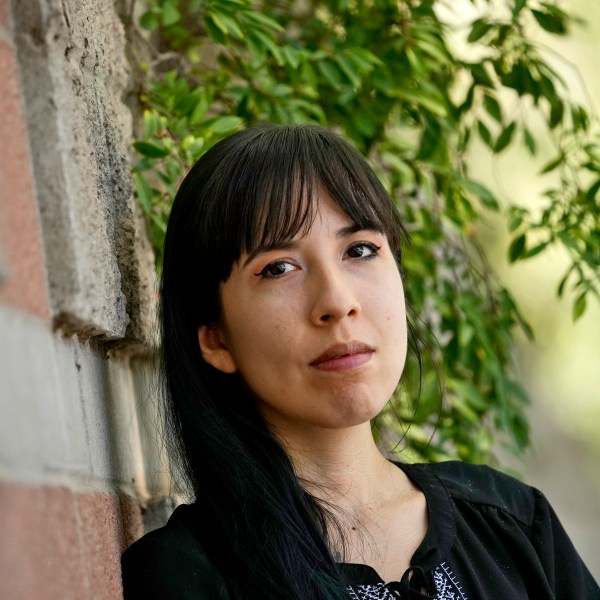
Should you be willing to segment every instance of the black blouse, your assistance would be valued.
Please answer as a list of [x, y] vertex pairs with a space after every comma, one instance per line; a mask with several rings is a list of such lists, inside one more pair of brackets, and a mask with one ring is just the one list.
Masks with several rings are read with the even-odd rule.
[[[400, 582], [384, 582], [374, 569], [366, 565], [346, 564], [339, 565], [350, 598], [355, 600], [424, 599], [449, 600], [546, 600], [557, 599], [600, 600], [600, 589], [581, 560], [551, 507], [541, 492], [490, 468], [452, 461], [438, 464], [397, 465], [424, 491], [428, 507], [429, 523], [428, 533], [412, 558], [410, 568]], [[125, 600], [138, 598], [183, 600], [228, 599], [221, 578], [206, 557], [190, 528], [193, 507], [183, 505], [176, 509], [166, 526], [146, 535], [127, 550], [122, 559]]]

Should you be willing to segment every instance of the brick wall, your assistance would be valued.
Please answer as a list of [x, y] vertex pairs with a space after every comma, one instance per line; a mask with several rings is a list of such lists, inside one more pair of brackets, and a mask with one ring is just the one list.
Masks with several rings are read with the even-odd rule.
[[[152, 258], [131, 191], [128, 158], [131, 134], [131, 111], [123, 103], [129, 84], [123, 28], [112, 3], [89, 0], [0, 0], [0, 395], [0, 599], [113, 599], [121, 597], [119, 557], [126, 544], [143, 533], [141, 509], [151, 497], [145, 482], [147, 448], [143, 447], [143, 425], [137, 405], [149, 392], [140, 382], [151, 359], [155, 286]], [[164, 483], [154, 482], [156, 496]]]

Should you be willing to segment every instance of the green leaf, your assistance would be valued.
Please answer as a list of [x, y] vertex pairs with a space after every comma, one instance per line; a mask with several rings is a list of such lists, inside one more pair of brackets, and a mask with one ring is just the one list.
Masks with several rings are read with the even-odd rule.
[[556, 90], [556, 87], [552, 79], [542, 72], [542, 67], [540, 64], [538, 67], [538, 71], [540, 71], [538, 83], [542, 98], [543, 97], [552, 105], [560, 102], [560, 99]]
[[482, 19], [479, 19], [473, 22], [467, 41], [471, 43], [475, 42], [481, 39], [492, 27], [490, 23]]
[[423, 52], [427, 54], [435, 60], [439, 65], [451, 65], [452, 61], [449, 56], [444, 46], [436, 41], [436, 43], [432, 43], [418, 38], [415, 42], [415, 46], [419, 48]]
[[357, 114], [355, 119], [354, 124], [358, 131], [363, 135], [368, 138], [374, 137], [377, 127], [377, 122], [373, 115], [364, 111], [363, 113]]
[[281, 50], [270, 32], [261, 31], [257, 30], [252, 32], [248, 37], [258, 39], [264, 48], [266, 48], [271, 54], [279, 66], [283, 66], [285, 62], [282, 50]]
[[181, 15], [178, 9], [174, 4], [169, 2], [164, 4], [161, 11], [162, 21], [163, 25], [167, 27], [176, 23], [181, 19]]
[[243, 13], [245, 19], [261, 26], [269, 30], [280, 32], [284, 32], [285, 30], [279, 23], [259, 10], [250, 10]]
[[234, 16], [222, 10], [213, 8], [209, 14], [209, 15], [220, 30], [224, 33], [232, 36], [237, 39], [243, 39], [244, 35], [240, 26]]
[[462, 401], [466, 401], [473, 408], [480, 410], [485, 409], [487, 403], [481, 394], [480, 390], [473, 384], [465, 380], [463, 381], [455, 379], [447, 380], [447, 387], [458, 395]]
[[196, 104], [190, 116], [190, 123], [195, 124], [199, 123], [205, 116], [209, 108], [210, 102], [208, 96], [202, 89], [200, 93]]
[[528, 128], [524, 128], [523, 133], [525, 145], [532, 156], [536, 155], [537, 149], [536, 141]]
[[576, 300], [573, 306], [573, 320], [576, 321], [583, 315], [586, 309], [586, 292], [583, 292]]
[[172, 157], [170, 157], [165, 160], [165, 170], [169, 179], [173, 182], [177, 181], [180, 176], [182, 171], [182, 167], [179, 161]]
[[348, 51], [349, 55], [351, 53], [353, 59], [362, 63], [364, 69], [370, 71], [374, 67], [383, 67], [385, 63], [378, 57], [372, 52], [364, 48], [353, 48]]
[[142, 141], [137, 141], [133, 143], [133, 145], [137, 152], [144, 156], [151, 158], [160, 158], [168, 155], [170, 150], [164, 147], [165, 146], [160, 146], [152, 142]]
[[569, 15], [556, 4], [556, 0], [551, 1], [553, 2], [546, 2], [542, 1], [540, 3], [548, 12], [561, 18], [562, 19], [568, 20], [570, 19]]
[[148, 31], [154, 31], [159, 28], [160, 22], [159, 18], [156, 13], [151, 11], [146, 11], [140, 18], [140, 26]]
[[410, 46], [405, 46], [405, 56], [408, 61], [412, 74], [415, 79], [424, 80], [427, 75], [428, 70], [427, 66], [422, 59], [421, 53], [415, 52], [414, 47]]
[[532, 9], [531, 12], [537, 22], [542, 28], [550, 33], [561, 35], [567, 32], [566, 26], [564, 20], [557, 15]]
[[136, 194], [145, 212], [148, 213], [151, 211], [152, 206], [153, 194], [153, 190], [143, 176], [138, 173], [134, 173], [134, 182], [135, 186]]
[[486, 207], [498, 210], [499, 208], [499, 202], [489, 189], [480, 183], [470, 179], [466, 179], [462, 181], [464, 188], [479, 198]]
[[557, 100], [551, 103], [551, 108], [549, 124], [552, 129], [556, 128], [563, 120], [564, 110], [564, 105], [561, 100]]
[[223, 31], [217, 25], [211, 17], [211, 15], [207, 15], [204, 19], [203, 23], [208, 34], [213, 40], [223, 45], [227, 44], [227, 37]]
[[475, 329], [468, 323], [464, 323], [459, 327], [458, 334], [458, 342], [461, 347], [466, 347], [469, 345], [475, 334]]
[[308, 115], [314, 118], [321, 123], [326, 123], [327, 119], [325, 113], [323, 109], [318, 103], [312, 102], [307, 101], [302, 99], [295, 99], [291, 102], [293, 106], [299, 109]]
[[521, 234], [514, 239], [511, 243], [509, 249], [509, 260], [512, 264], [519, 259], [525, 251], [526, 243], [526, 234]]
[[565, 158], [563, 154], [561, 154], [556, 157], [550, 161], [541, 169], [540, 174], [544, 174], [552, 171], [556, 169], [556, 168], [564, 163]]
[[494, 84], [487, 71], [484, 64], [480, 63], [477, 63], [469, 65], [471, 72], [473, 78], [476, 83], [485, 87], [493, 88]]
[[393, 96], [403, 99], [415, 105], [422, 106], [437, 116], [444, 117], [447, 115], [447, 109], [442, 100], [422, 90], [413, 90], [400, 88], [396, 88], [393, 92]]
[[591, 201], [595, 199], [597, 194], [600, 189], [600, 179], [593, 184], [589, 188], [586, 193], [586, 198]]
[[285, 45], [282, 47], [282, 51], [288, 63], [293, 69], [297, 69], [300, 64], [300, 55], [297, 49], [289, 45]]
[[203, 138], [196, 138], [191, 142], [187, 148], [190, 158], [190, 163], [195, 163], [201, 156], [204, 152], [204, 147], [205, 143]]
[[332, 61], [328, 60], [322, 60], [317, 63], [317, 67], [326, 81], [330, 84], [329, 85], [335, 89], [340, 89], [343, 85], [343, 79], [340, 71], [338, 67]]
[[525, 6], [527, 2], [527, 0], [515, 0], [513, 8], [513, 16], [516, 17], [519, 15]]
[[236, 116], [221, 116], [207, 122], [206, 130], [218, 135], [225, 135], [234, 132], [242, 126], [243, 122], [241, 118]]
[[558, 236], [559, 240], [563, 243], [565, 247], [569, 248], [579, 254], [581, 250], [583, 242], [577, 235], [577, 232], [569, 229], [558, 232]]
[[502, 110], [499, 103], [496, 98], [487, 94], [484, 97], [484, 105], [486, 110], [497, 122], [502, 123]]
[[565, 275], [562, 278], [557, 289], [557, 295], [560, 299], [563, 296], [564, 290], [567, 282], [571, 274], [572, 270], [573, 269], [569, 269]]
[[584, 150], [589, 157], [596, 162], [600, 162], [600, 146], [595, 143], [589, 143], [584, 145]]
[[516, 213], [511, 216], [509, 223], [509, 230], [511, 233], [515, 231], [522, 225], [523, 221], [521, 214], [517, 213]]
[[452, 407], [459, 415], [461, 417], [471, 424], [474, 425], [479, 422], [480, 418], [476, 411], [475, 411], [460, 397], [456, 397], [452, 399]]
[[528, 250], [524, 253], [522, 258], [524, 259], [528, 259], [533, 257], [542, 252], [548, 246], [550, 242], [546, 241], [541, 243], [540, 243]]
[[207, 13], [207, 16], [221, 32], [226, 36], [229, 32], [227, 25], [224, 20], [220, 14], [213, 11]]
[[581, 106], [573, 106], [571, 109], [571, 114], [574, 128], [578, 130], [583, 130], [587, 129], [589, 122], [589, 117], [587, 111]]
[[335, 60], [342, 71], [346, 76], [354, 88], [359, 88], [362, 82], [360, 77], [354, 65], [347, 57], [342, 54], [335, 55]]
[[482, 140], [487, 145], [491, 148], [493, 148], [492, 136], [488, 128], [482, 121], [478, 121], [477, 126], [479, 135]]
[[517, 124], [513, 121], [505, 128], [497, 139], [494, 148], [494, 153], [500, 153], [510, 144]]
[[162, 130], [162, 123], [159, 114], [155, 111], [146, 109], [143, 114], [144, 126], [144, 133], [146, 138], [152, 138]]

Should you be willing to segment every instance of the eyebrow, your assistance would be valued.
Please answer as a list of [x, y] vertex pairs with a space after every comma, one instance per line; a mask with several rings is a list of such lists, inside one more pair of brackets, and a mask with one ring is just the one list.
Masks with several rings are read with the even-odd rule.
[[[299, 246], [299, 242], [292, 240], [282, 240], [280, 241], [275, 241], [271, 243], [263, 244], [254, 249], [247, 257], [242, 264], [242, 268], [246, 267], [249, 263], [261, 253], [277, 250], [285, 250], [294, 249]], [[336, 233], [336, 238], [341, 239], [348, 237], [360, 231], [371, 231], [379, 234], [383, 234], [382, 229], [374, 224], [365, 227], [357, 224], [354, 224], [338, 229]]]

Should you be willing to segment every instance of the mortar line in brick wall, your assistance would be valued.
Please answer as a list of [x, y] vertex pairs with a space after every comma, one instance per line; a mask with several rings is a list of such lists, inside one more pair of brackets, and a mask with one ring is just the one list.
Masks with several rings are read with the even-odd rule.
[[22, 468], [17, 474], [6, 467], [0, 467], [0, 481], [5, 483], [34, 488], [39, 487], [62, 487], [78, 494], [97, 493], [113, 493], [119, 496], [123, 495], [143, 503], [147, 502], [147, 498], [140, 497], [139, 490], [129, 482], [122, 482], [114, 480], [105, 480], [90, 478], [80, 475], [54, 471], [35, 471], [23, 472]]

